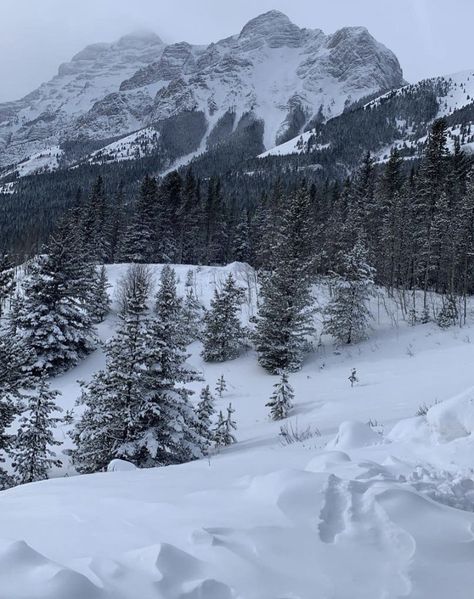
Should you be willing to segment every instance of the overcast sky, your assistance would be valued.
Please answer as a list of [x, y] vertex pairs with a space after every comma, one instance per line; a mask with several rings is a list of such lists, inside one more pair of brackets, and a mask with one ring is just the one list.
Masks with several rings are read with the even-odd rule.
[[406, 79], [412, 82], [425, 77], [474, 68], [474, 54], [472, 50], [472, 29], [474, 21], [474, 0], [212, 0], [0, 0], [0, 101], [16, 99], [32, 90], [55, 74], [60, 63], [67, 61], [87, 44], [102, 41], [113, 41], [125, 33], [144, 28], [154, 30], [165, 42], [186, 41], [193, 43], [208, 43], [238, 32], [249, 19], [272, 8], [282, 10], [300, 27], [319, 28], [330, 34], [344, 25], [365, 25], [372, 34], [396, 53], [402, 65]]

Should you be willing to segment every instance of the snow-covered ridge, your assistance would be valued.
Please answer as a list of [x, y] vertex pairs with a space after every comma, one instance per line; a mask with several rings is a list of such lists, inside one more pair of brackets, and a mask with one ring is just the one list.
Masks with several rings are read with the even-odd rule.
[[[434, 118], [446, 117], [461, 109], [470, 105], [474, 102], [474, 70], [469, 70], [448, 75], [426, 79], [414, 84], [409, 84], [383, 94], [362, 106], [366, 110], [375, 109], [385, 103], [405, 95], [413, 97], [415, 103], [419, 92], [428, 86], [436, 92], [436, 99], [439, 109]], [[278, 145], [263, 153], [260, 157], [273, 156], [281, 156], [306, 152], [310, 144], [312, 150], [323, 150], [325, 146], [312, 144], [315, 130], [310, 130], [282, 144]], [[415, 137], [402, 118], [397, 124], [401, 135], [399, 140], [379, 150], [376, 155], [377, 160], [383, 161], [387, 159], [392, 148], [403, 149], [413, 149], [414, 152], [424, 146], [427, 136]], [[451, 150], [454, 145], [454, 138], [460, 136], [460, 128], [457, 124], [449, 128], [449, 146]], [[472, 151], [474, 139], [463, 142], [465, 150]]]
[[348, 105], [366, 95], [384, 89], [397, 87], [403, 83], [402, 71], [396, 57], [361, 27], [345, 28], [328, 36], [320, 30], [301, 29], [279, 11], [271, 11], [250, 21], [239, 34], [206, 46], [194, 46], [183, 42], [166, 46], [156, 35], [142, 33], [124, 37], [114, 44], [95, 44], [86, 48], [59, 68], [58, 75], [21, 100], [0, 105], [0, 165], [13, 164], [67, 141], [93, 140], [98, 141], [127, 136], [138, 130], [189, 111], [202, 113], [208, 125], [203, 143], [221, 117], [230, 112], [236, 115], [236, 124], [245, 113], [265, 123], [263, 144], [268, 150], [278, 141], [298, 133], [314, 118], [327, 118], [337, 115]]

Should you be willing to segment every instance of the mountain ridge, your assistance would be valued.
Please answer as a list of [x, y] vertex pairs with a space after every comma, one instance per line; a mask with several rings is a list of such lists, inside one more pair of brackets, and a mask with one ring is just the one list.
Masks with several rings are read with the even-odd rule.
[[[20, 100], [0, 105], [0, 167], [15, 164], [59, 145], [63, 152], [62, 163], [67, 165], [72, 160], [63, 146], [73, 143], [80, 149], [81, 145], [96, 144], [94, 151], [116, 140], [150, 126], [156, 129], [161, 139], [153, 150], [165, 156], [169, 165], [180, 156], [164, 144], [159, 131], [169, 119], [184, 119], [191, 132], [189, 144], [180, 144], [181, 156], [206, 149], [208, 140], [229, 137], [239, 126], [246, 127], [249, 122], [263, 122], [262, 149], [266, 149], [297, 134], [314, 119], [333, 117], [365, 95], [399, 87], [403, 82], [403, 73], [395, 55], [371, 36], [364, 27], [343, 28], [328, 36], [320, 30], [300, 28], [280, 11], [270, 11], [249, 21], [237, 34], [207, 45], [193, 45], [186, 42], [164, 44], [158, 35], [148, 31], [124, 36], [116, 42], [92, 44], [77, 53], [70, 62], [60, 65], [57, 76]], [[223, 121], [233, 123], [224, 133]], [[84, 159], [91, 152], [83, 151]]]

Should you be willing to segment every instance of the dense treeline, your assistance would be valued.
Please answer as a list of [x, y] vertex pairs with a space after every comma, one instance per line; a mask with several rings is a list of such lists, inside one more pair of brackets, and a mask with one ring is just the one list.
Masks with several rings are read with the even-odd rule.
[[395, 150], [385, 165], [378, 167], [368, 153], [353, 177], [343, 182], [310, 183], [306, 180], [295, 181], [292, 189], [287, 185], [277, 184], [271, 191], [251, 200], [229, 193], [229, 182], [216, 177], [201, 182], [190, 169], [185, 173], [172, 172], [160, 181], [148, 176], [144, 177], [134, 203], [126, 206], [119, 194], [111, 196], [106, 193], [100, 176], [88, 197], [80, 197], [69, 216], [82, 231], [96, 262], [158, 262], [201, 264], [223, 264], [235, 261], [245, 261], [259, 269], [269, 270], [275, 255], [274, 240], [290, 197], [304, 195], [306, 213], [302, 217], [309, 229], [311, 251], [316, 275], [337, 272], [341, 269], [341, 255], [350, 252], [358, 239], [363, 239], [368, 251], [368, 261], [376, 270], [376, 282], [391, 289], [437, 291], [451, 297], [472, 293], [474, 285], [472, 267], [474, 182], [470, 172], [472, 159], [463, 154], [457, 142], [452, 153], [448, 152], [445, 120], [437, 120], [430, 133], [425, 156], [417, 168], [409, 169]]

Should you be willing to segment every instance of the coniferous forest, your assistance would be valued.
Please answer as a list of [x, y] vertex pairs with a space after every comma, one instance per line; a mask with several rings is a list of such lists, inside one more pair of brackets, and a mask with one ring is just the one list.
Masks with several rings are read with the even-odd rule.
[[[395, 150], [384, 164], [376, 164], [370, 154], [362, 155], [359, 167], [344, 181], [275, 180], [270, 189], [252, 201], [235, 197], [229, 179], [196, 177], [191, 169], [171, 173], [160, 179], [145, 174], [134, 198], [126, 201], [120, 188], [112, 190], [101, 175], [58, 215], [49, 239], [21, 265], [22, 276], [14, 282], [21, 253], [4, 252], [0, 265], [0, 304], [5, 316], [0, 339], [1, 364], [0, 457], [12, 460], [15, 475], [3, 471], [2, 486], [47, 477], [48, 464], [58, 463], [51, 432], [63, 417], [47, 378], [69, 370], [98, 346], [96, 327], [111, 309], [105, 264], [131, 263], [121, 286], [118, 330], [105, 347], [106, 366], [82, 387], [81, 416], [72, 429], [72, 462], [80, 473], [102, 470], [117, 456], [141, 466], [166, 465], [202, 457], [211, 447], [234, 442], [232, 408], [212, 422], [213, 402], [209, 388], [203, 388], [200, 404], [194, 409], [187, 384], [201, 375], [186, 367], [187, 345], [198, 338], [203, 342], [202, 356], [206, 362], [224, 362], [238, 357], [247, 347], [254, 347], [260, 367], [283, 377], [270, 402], [272, 418], [285, 418], [293, 395], [287, 376], [301, 367], [314, 331], [315, 300], [312, 286], [322, 278], [330, 282], [331, 298], [323, 313], [323, 331], [345, 346], [367, 338], [372, 316], [367, 306], [377, 287], [385, 287], [399, 302], [409, 323], [436, 321], [441, 328], [466, 322], [468, 298], [474, 291], [474, 182], [470, 160], [456, 143], [453, 154], [447, 151], [446, 123], [442, 118], [433, 124], [422, 160], [416, 164], [404, 161]], [[191, 271], [186, 297], [178, 297], [173, 267], [163, 268], [157, 294], [152, 295], [148, 263], [223, 265], [241, 261], [254, 267], [259, 283], [259, 304], [250, 329], [241, 326], [238, 314], [246, 293], [230, 274], [221, 289], [217, 289], [207, 312], [194, 295]], [[443, 299], [434, 314], [428, 298], [433, 291]], [[6, 431], [17, 416], [22, 424], [15, 436]]]

